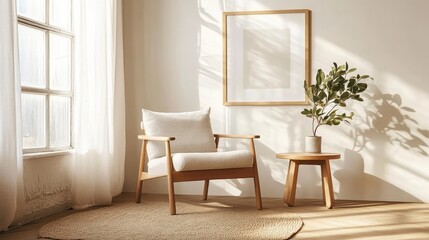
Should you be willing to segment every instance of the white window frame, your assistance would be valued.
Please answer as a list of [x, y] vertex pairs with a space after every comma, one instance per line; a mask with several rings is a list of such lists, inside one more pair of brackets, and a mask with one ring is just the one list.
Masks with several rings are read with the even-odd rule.
[[[59, 153], [73, 149], [74, 144], [73, 141], [73, 115], [74, 89], [74, 45], [73, 22], [71, 20], [71, 30], [69, 31], [49, 24], [49, 0], [45, 0], [45, 23], [34, 20], [18, 14], [18, 24], [27, 27], [31, 27], [45, 32], [45, 46], [46, 50], [45, 55], [46, 68], [45, 81], [45, 88], [40, 88], [21, 86], [21, 94], [25, 93], [45, 95], [45, 143], [46, 147], [40, 148], [23, 148], [23, 154], [46, 153], [50, 153], [55, 152]], [[50, 41], [49, 34], [51, 33], [70, 38], [71, 42], [71, 53], [70, 78], [71, 82], [70, 91], [50, 90]], [[70, 131], [70, 146], [56, 147], [51, 147], [50, 130], [50, 105], [49, 96], [55, 96], [70, 97], [70, 125], [69, 127]], [[71, 6], [70, 12], [72, 20], [73, 10]]]

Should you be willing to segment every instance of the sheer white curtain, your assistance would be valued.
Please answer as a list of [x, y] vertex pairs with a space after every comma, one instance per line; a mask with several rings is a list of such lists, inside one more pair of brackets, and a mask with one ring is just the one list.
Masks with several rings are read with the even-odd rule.
[[74, 10], [75, 18], [74, 26], [75, 34], [75, 118], [75, 139], [76, 155], [74, 163], [74, 173], [72, 185], [72, 206], [77, 209], [97, 205], [103, 205], [110, 204], [113, 196], [121, 193], [124, 175], [125, 141], [125, 109], [123, 60], [122, 37], [122, 12], [120, 0], [80, 0], [75, 2]]
[[1, 0], [0, 3], [0, 97], [0, 231], [7, 228], [14, 218], [17, 207], [18, 194], [22, 189], [22, 153], [20, 128], [20, 124], [16, 124], [20, 121], [20, 85], [18, 79], [17, 40], [17, 18], [15, 4], [15, 0]]

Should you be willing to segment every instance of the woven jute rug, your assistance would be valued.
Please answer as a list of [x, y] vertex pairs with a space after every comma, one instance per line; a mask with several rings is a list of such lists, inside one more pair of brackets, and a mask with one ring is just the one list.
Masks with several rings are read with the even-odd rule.
[[258, 210], [250, 206], [240, 206], [240, 198], [225, 198], [220, 201], [177, 201], [177, 215], [170, 216], [167, 201], [156, 201], [152, 199], [148, 201], [143, 199], [141, 204], [131, 203], [125, 203], [83, 211], [59, 219], [45, 225], [39, 230], [39, 237], [51, 239], [288, 239], [298, 232], [303, 225], [301, 217], [287, 212], [288, 207], [282, 207]]

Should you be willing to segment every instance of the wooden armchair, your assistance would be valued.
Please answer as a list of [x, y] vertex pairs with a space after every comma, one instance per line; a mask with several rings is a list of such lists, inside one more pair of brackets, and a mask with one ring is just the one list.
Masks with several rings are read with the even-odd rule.
[[[140, 203], [141, 199], [142, 182], [146, 180], [168, 176], [168, 189], [170, 210], [170, 214], [175, 215], [176, 211], [174, 184], [175, 182], [196, 181], [204, 180], [203, 199], [206, 200], [209, 186], [209, 180], [216, 179], [253, 178], [254, 182], [257, 209], [262, 209], [262, 205], [254, 140], [260, 137], [257, 135], [242, 135], [220, 134], [213, 134], [212, 140], [214, 141], [215, 151], [210, 150], [199, 152], [192, 151], [188, 152], [177, 151], [181, 148], [179, 143], [176, 147], [174, 143], [179, 140], [181, 136], [176, 131], [176, 134], [164, 136], [155, 136], [152, 134], [138, 136], [139, 139], [143, 140], [142, 145], [140, 163], [137, 182], [136, 197], [136, 203]], [[223, 152], [217, 152], [217, 150], [220, 138], [228, 138], [249, 139], [249, 150], [242, 150]], [[148, 144], [152, 143], [160, 143], [164, 145], [164, 156], [157, 158], [149, 159], [148, 173], [144, 171], [147, 155], [151, 158], [152, 153], [148, 155]], [[186, 129], [184, 137], [189, 139], [189, 132], [198, 127], [193, 114], [202, 112], [192, 112], [192, 127]], [[159, 171], [151, 171], [151, 168], [156, 169], [156, 165], [164, 165], [165, 172]], [[148, 114], [150, 119], [153, 114], [157, 115], [157, 113], [144, 110], [144, 119]], [[167, 121], [169, 125], [161, 126], [161, 131], [164, 131], [172, 124]], [[155, 123], [164, 122], [165, 119], [156, 119]], [[166, 115], [163, 112], [161, 118], [165, 117], [170, 118], [170, 114]], [[155, 163], [155, 167], [151, 167], [151, 162]], [[151, 125], [149, 120], [147, 125]]]

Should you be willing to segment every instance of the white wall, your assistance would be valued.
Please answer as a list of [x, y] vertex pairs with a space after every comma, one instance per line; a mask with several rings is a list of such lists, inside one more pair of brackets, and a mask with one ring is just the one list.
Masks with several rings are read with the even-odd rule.
[[[429, 112], [426, 105], [429, 101], [429, 86], [426, 71], [429, 61], [429, 30], [426, 26], [429, 21], [429, 1], [381, 0], [377, 1], [365, 0], [360, 1], [342, 0], [306, 1], [257, 0], [225, 1], [201, 0], [126, 0], [124, 4], [124, 29], [127, 117], [127, 145], [125, 191], [135, 191], [140, 144], [136, 137], [139, 131], [140, 111], [142, 107], [159, 111], [186, 111], [206, 107], [212, 107], [212, 124], [215, 132], [261, 134], [257, 147], [262, 193], [264, 197], [282, 197], [288, 161], [275, 159], [275, 152], [302, 151], [305, 136], [310, 134], [310, 121], [299, 114], [303, 107], [286, 106], [278, 107], [226, 107], [222, 105], [222, 50], [221, 19], [223, 11], [262, 10], [271, 9], [310, 9], [312, 13], [313, 36], [312, 41], [312, 69], [313, 79], [318, 68], [327, 69], [335, 61], [342, 64], [346, 61], [361, 72], [375, 77], [363, 104], [352, 104], [349, 108], [357, 114], [351, 126], [345, 125], [335, 128], [326, 127], [321, 129], [324, 150], [342, 153], [342, 159], [331, 163], [336, 199], [415, 201], [429, 202], [429, 147]], [[300, 172], [297, 198], [321, 198], [320, 170], [306, 165]], [[211, 186], [210, 194], [252, 196], [253, 192], [252, 183], [247, 180], [215, 181]], [[176, 185], [178, 194], [201, 194], [202, 183], [181, 183]], [[144, 183], [144, 191], [166, 193], [166, 183], [162, 179]]]

